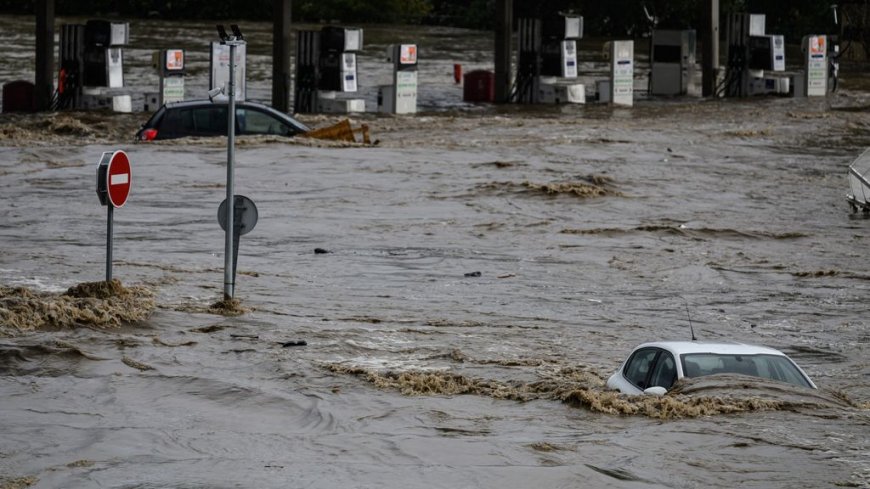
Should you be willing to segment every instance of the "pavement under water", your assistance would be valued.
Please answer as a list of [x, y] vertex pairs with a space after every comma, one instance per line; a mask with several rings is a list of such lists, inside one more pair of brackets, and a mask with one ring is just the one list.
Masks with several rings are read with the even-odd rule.
[[[104, 276], [106, 212], [94, 192], [95, 163], [103, 151], [125, 149], [133, 165], [133, 191], [115, 217], [114, 276], [156, 306], [145, 318], [117, 325], [83, 320], [31, 328], [0, 324], [0, 487], [686, 487], [870, 487], [867, 294], [869, 273], [865, 251], [870, 221], [848, 211], [846, 167], [870, 142], [870, 93], [846, 89], [827, 99], [651, 100], [629, 109], [600, 106], [441, 110], [405, 117], [362, 115], [378, 145], [242, 137], [237, 148], [236, 192], [255, 200], [261, 220], [241, 241], [236, 296], [245, 313], [225, 316], [212, 308], [223, 292], [223, 235], [215, 215], [225, 195], [225, 138], [133, 144], [130, 139], [143, 115], [64, 114], [6, 117], [0, 123], [0, 304], [8, 311], [24, 297], [54, 301], [72, 287]], [[607, 391], [602, 384], [637, 343], [650, 340], [690, 338], [687, 310], [699, 339], [740, 341], [777, 347], [792, 356], [821, 388], [812, 392], [745, 378], [713, 377], [686, 383], [664, 398], [630, 397]], [[312, 127], [333, 122], [326, 116], [305, 116]]]

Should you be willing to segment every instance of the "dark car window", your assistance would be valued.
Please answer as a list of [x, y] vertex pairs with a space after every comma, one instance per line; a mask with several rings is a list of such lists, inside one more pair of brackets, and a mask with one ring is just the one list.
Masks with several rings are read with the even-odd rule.
[[191, 133], [194, 129], [192, 113], [192, 109], [183, 109], [181, 110], [167, 110], [163, 117], [159, 127], [161, 132], [167, 135], [172, 135], [179, 134], [183, 135]]
[[627, 380], [640, 389], [645, 389], [650, 386], [647, 384], [647, 379], [654, 361], [660, 350], [653, 348], [645, 348], [634, 353], [626, 364], [623, 374]]
[[662, 351], [656, 361], [652, 374], [649, 387], [658, 386], [667, 389], [671, 388], [676, 379], [676, 363], [672, 355], [666, 351]]
[[227, 134], [227, 125], [228, 121], [227, 112], [227, 107], [219, 105], [209, 105], [211, 106], [200, 107], [193, 109], [194, 134], [199, 135], [223, 135]]
[[294, 133], [291, 129], [289, 125], [269, 114], [250, 108], [238, 108], [236, 114], [239, 134], [256, 135], [286, 135]]

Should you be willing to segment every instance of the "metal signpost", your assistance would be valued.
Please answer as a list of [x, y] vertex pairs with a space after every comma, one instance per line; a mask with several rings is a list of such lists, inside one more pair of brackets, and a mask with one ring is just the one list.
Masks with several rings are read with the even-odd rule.
[[107, 232], [106, 281], [110, 282], [112, 278], [113, 217], [113, 210], [123, 206], [128, 198], [131, 187], [132, 178], [130, 162], [125, 152], [119, 150], [114, 152], [104, 152], [98, 164], [97, 171], [97, 187], [96, 191], [101, 204], [108, 207]]
[[[227, 91], [228, 99], [228, 126], [226, 202], [234, 202], [234, 153], [235, 131], [235, 58], [237, 46], [246, 46], [244, 37], [236, 24], [231, 25], [232, 35], [228, 35], [223, 25], [216, 25], [222, 45], [228, 45], [230, 49], [229, 64], [229, 75]], [[224, 283], [224, 300], [229, 300], [234, 297], [233, 251], [234, 247], [232, 227], [225, 226], [225, 260]], [[234, 222], [234, 205], [225, 205], [226, 223]]]

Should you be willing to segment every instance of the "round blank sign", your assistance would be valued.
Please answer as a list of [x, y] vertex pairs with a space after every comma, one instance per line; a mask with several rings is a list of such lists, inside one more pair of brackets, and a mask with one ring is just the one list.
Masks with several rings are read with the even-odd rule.
[[[252, 200], [245, 196], [239, 195], [234, 196], [235, 205], [233, 210], [234, 214], [234, 220], [240, 223], [239, 235], [245, 235], [254, 229], [258, 220], [258, 211], [256, 206]], [[226, 230], [226, 199], [224, 199], [219, 206], [217, 217], [221, 229]]]

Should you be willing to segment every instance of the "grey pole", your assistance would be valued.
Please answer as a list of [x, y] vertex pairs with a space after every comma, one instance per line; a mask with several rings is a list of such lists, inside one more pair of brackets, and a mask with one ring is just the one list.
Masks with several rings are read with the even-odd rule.
[[37, 0], [35, 5], [36, 15], [36, 54], [35, 97], [36, 109], [40, 111], [46, 111], [50, 110], [52, 96], [54, 92], [54, 48], [55, 0]]
[[506, 103], [510, 101], [512, 47], [511, 49], [513, 9], [513, 0], [496, 0], [495, 57], [494, 61], [495, 67], [495, 103]]
[[705, 97], [715, 96], [719, 65], [719, 40], [720, 4], [719, 0], [703, 0], [702, 5], [704, 12], [703, 18], [704, 22], [702, 69], [702, 95]]
[[272, 107], [279, 111], [286, 112], [290, 111], [289, 98], [291, 87], [291, 69], [290, 60], [292, 0], [273, 0], [273, 18], [272, 81]]
[[114, 206], [110, 201], [108, 205], [107, 232], [107, 243], [106, 266], [106, 281], [107, 283], [112, 281], [112, 265], [113, 257], [112, 259], [113, 237], [113, 212]]
[[234, 214], [234, 151], [235, 129], [235, 86], [234, 79], [236, 44], [231, 41], [230, 45], [228, 111], [227, 174], [226, 193], [226, 220], [227, 224], [225, 232], [225, 261], [224, 284], [224, 300], [231, 300], [234, 295], [234, 285], [232, 269], [233, 261], [233, 254]]

